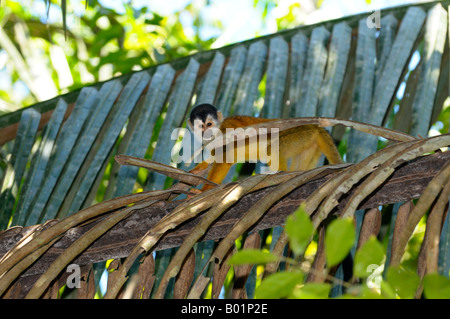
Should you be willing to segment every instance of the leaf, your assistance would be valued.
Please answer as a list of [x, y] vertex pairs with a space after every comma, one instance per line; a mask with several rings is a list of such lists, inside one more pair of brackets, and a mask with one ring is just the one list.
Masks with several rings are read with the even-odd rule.
[[[238, 266], [234, 267], [234, 274], [235, 278], [233, 286], [232, 295], [232, 299], [239, 299], [246, 298], [253, 299], [256, 286], [257, 275], [256, 266], [249, 264], [251, 265], [246, 265]], [[259, 232], [254, 232], [245, 239], [243, 249], [259, 249], [261, 246], [261, 236]]]
[[385, 255], [384, 249], [382, 245], [375, 237], [370, 237], [356, 253], [354, 261], [354, 274], [356, 277], [360, 277], [364, 278], [369, 276], [372, 272], [368, 270], [369, 266], [374, 265], [380, 265]]
[[278, 257], [268, 252], [266, 252], [256, 249], [245, 249], [238, 252], [231, 257], [228, 262], [231, 265], [254, 264], [265, 264], [279, 260]]
[[328, 298], [331, 289], [331, 285], [330, 284], [320, 283], [308, 283], [298, 289], [295, 289], [292, 295], [293, 298], [302, 299], [324, 299]]
[[366, 286], [364, 286], [362, 287], [361, 298], [364, 299], [384, 299], [384, 296], [379, 293], [378, 292], [376, 289], [370, 288]]
[[270, 40], [269, 59], [267, 69], [266, 89], [263, 109], [262, 110], [265, 118], [276, 118], [281, 116], [283, 105], [283, 100], [285, 92], [286, 81], [288, 66], [288, 60], [286, 57], [289, 53], [289, 47], [286, 41], [281, 37], [276, 37]]
[[303, 281], [303, 274], [299, 272], [279, 272], [271, 275], [262, 281], [261, 285], [256, 289], [255, 294], [255, 298], [260, 299], [273, 299], [282, 298], [286, 297], [291, 294], [296, 285]]
[[417, 274], [404, 268], [400, 266], [394, 267], [389, 267], [386, 278], [388, 283], [395, 291], [401, 298], [413, 298], [415, 294], [417, 287], [419, 286], [420, 280]]
[[[355, 86], [353, 96], [352, 119], [356, 121], [369, 122], [368, 116], [369, 116], [373, 93], [373, 82], [375, 74], [375, 65], [373, 62], [376, 57], [376, 29], [367, 28], [366, 18], [359, 19], [358, 35], [356, 52], [355, 71]], [[347, 156], [347, 161], [357, 163], [375, 151], [373, 145], [365, 142], [368, 137], [376, 141], [376, 137], [369, 137], [357, 131], [352, 130], [349, 134]]]
[[46, 169], [48, 169], [49, 159], [52, 150], [58, 133], [63, 121], [63, 117], [67, 109], [67, 103], [62, 99], [60, 99], [52, 114], [51, 118], [47, 125], [38, 149], [34, 155], [31, 164], [30, 170], [27, 175], [22, 189], [20, 195], [17, 208], [14, 214], [12, 225], [23, 225], [26, 218], [26, 213], [32, 203], [33, 199], [40, 189], [40, 186], [44, 179]]
[[7, 168], [2, 182], [0, 179], [0, 229], [5, 229], [9, 222], [10, 217], [13, 210], [16, 199], [19, 194], [20, 185], [25, 173], [28, 160], [34, 144], [37, 133], [39, 122], [41, 118], [41, 114], [32, 108], [29, 108], [22, 112], [21, 119], [17, 129], [17, 134]]
[[300, 93], [300, 99], [295, 105], [295, 116], [298, 117], [315, 116], [317, 112], [317, 108], [320, 92], [322, 86], [328, 54], [327, 46], [330, 35], [330, 32], [325, 27], [321, 26], [320, 27], [314, 28], [311, 34], [307, 57], [306, 64], [303, 76], [303, 82], [304, 86]]
[[[195, 59], [191, 58], [186, 68], [182, 74], [178, 76], [172, 93], [170, 96], [165, 118], [160, 130], [155, 148], [152, 155], [152, 160], [168, 166], [171, 162], [171, 151], [176, 142], [171, 139], [171, 133], [173, 129], [178, 128], [182, 125], [184, 118], [184, 114], [191, 98], [200, 64]], [[151, 172], [148, 177], [146, 186], [145, 187], [146, 190], [152, 190], [161, 189], [166, 181], [166, 176]]]
[[[152, 77], [148, 90], [145, 96], [144, 105], [137, 122], [136, 127], [131, 136], [130, 141], [126, 148], [126, 155], [144, 158], [149, 145], [151, 141], [152, 134], [146, 134], [146, 132], [153, 132], [160, 111], [163, 107], [170, 89], [175, 73], [171, 66], [167, 64], [163, 64], [157, 68], [155, 73]], [[113, 197], [117, 197], [132, 192], [134, 186], [138, 175], [139, 167], [131, 166], [121, 166], [118, 171], [114, 187]]]
[[322, 87], [321, 86], [319, 102], [316, 115], [328, 117], [334, 117], [336, 114], [339, 96], [347, 68], [347, 63], [351, 45], [352, 29], [344, 22], [342, 22], [337, 24], [333, 27], [328, 56], [328, 60]]
[[387, 298], [391, 299], [395, 299], [396, 297], [395, 291], [394, 290], [386, 281], [382, 280], [381, 283], [381, 291], [382, 295], [386, 297]]
[[295, 109], [294, 105], [299, 102], [300, 97], [301, 89], [303, 85], [303, 78], [305, 67], [305, 63], [307, 56], [308, 39], [302, 31], [293, 36], [290, 43], [291, 47], [289, 73], [289, 98], [290, 104], [286, 106], [284, 111], [281, 117], [295, 117]]
[[196, 103], [214, 103], [214, 102], [222, 73], [223, 67], [225, 63], [225, 57], [222, 53], [218, 52], [214, 56], [214, 58], [208, 71], [205, 77], [204, 83], [200, 94], [198, 99]]
[[423, 283], [424, 287], [424, 294], [427, 299], [450, 299], [450, 280], [444, 276], [436, 274], [430, 274], [425, 276]]
[[404, 68], [407, 64], [409, 55], [414, 46], [414, 44], [421, 31], [423, 23], [426, 17], [426, 13], [421, 8], [413, 6], [408, 9], [403, 18], [386, 62], [378, 82], [375, 87], [373, 104], [367, 117], [370, 124], [381, 125], [395, 92], [395, 84], [400, 80]]
[[75, 145], [74, 145], [70, 154], [67, 159], [63, 170], [45, 208], [45, 214], [42, 220], [47, 220], [53, 218], [62, 218], [66, 216], [66, 211], [60, 209], [68, 193], [70, 188], [78, 173], [87, 159], [88, 154], [94, 143], [114, 103], [122, 88], [122, 86], [118, 80], [115, 80], [104, 83], [98, 94], [91, 95], [93, 105], [92, 110], [87, 119]]
[[237, 46], [231, 50], [230, 55], [229, 61], [225, 67], [223, 75], [223, 79], [219, 87], [219, 91], [216, 104], [218, 109], [222, 111], [226, 115], [230, 114], [231, 107], [234, 99], [235, 93], [238, 87], [239, 81], [240, 78], [244, 69], [247, 51], [244, 46]]
[[75, 194], [69, 193], [71, 201], [69, 207], [61, 206], [64, 213], [68, 215], [74, 213], [83, 207], [91, 203], [86, 200], [98, 174], [107, 158], [109, 153], [116, 142], [122, 129], [125, 125], [129, 117], [144, 89], [148, 84], [150, 77], [147, 72], [143, 71], [133, 74], [123, 89], [119, 98], [111, 110], [112, 118], [104, 125], [108, 125], [104, 133], [99, 135], [100, 141], [94, 144], [90, 151], [93, 157], [90, 161], [89, 165], [85, 170], [81, 170], [78, 175], [82, 177], [74, 181], [74, 186], [76, 190]]
[[239, 84], [236, 92], [233, 110], [236, 113], [240, 115], [253, 115], [254, 109], [254, 103], [259, 94], [258, 89], [263, 74], [265, 63], [266, 65], [267, 49], [266, 44], [262, 41], [257, 41], [250, 45], [247, 53], [244, 71], [239, 81]]
[[325, 253], [328, 266], [330, 268], [336, 265], [342, 261], [347, 255], [352, 247], [355, 240], [355, 231], [352, 219], [336, 219], [327, 227], [325, 237]]
[[383, 71], [392, 48], [398, 27], [398, 21], [396, 17], [391, 13], [382, 17], [380, 22], [383, 27], [380, 31], [377, 41], [378, 60], [375, 67], [375, 84], [377, 84]]
[[[58, 135], [53, 148], [55, 150], [52, 154], [48, 166], [49, 170], [45, 172], [45, 179], [34, 199], [33, 204], [29, 206], [25, 223], [27, 226], [36, 224], [42, 221], [41, 215], [45, 214], [45, 207], [49, 199], [58, 180], [63, 172], [64, 167], [67, 162], [78, 139], [80, 132], [84, 126], [85, 122], [94, 106], [95, 97], [98, 93], [96, 89], [89, 87], [84, 87], [80, 92], [78, 96], [74, 107], [69, 117], [65, 122]], [[53, 216], [49, 218], [55, 218]]]
[[289, 238], [290, 247], [295, 254], [299, 255], [303, 253], [309, 243], [310, 239], [314, 232], [314, 228], [310, 218], [301, 205], [292, 215], [288, 216], [286, 223], [285, 229], [287, 234]]
[[411, 128], [412, 135], [417, 135], [426, 136], [429, 130], [432, 112], [437, 89], [442, 57], [446, 40], [447, 28], [447, 11], [438, 3], [428, 11], [427, 18], [425, 25], [425, 32], [424, 37], [426, 40], [424, 45], [423, 58], [424, 63], [421, 66], [421, 72], [419, 76], [419, 80], [416, 94], [414, 99]]
[[439, 274], [444, 275], [449, 275], [450, 271], [450, 215], [448, 213], [441, 231], [441, 236], [439, 242], [439, 249], [438, 260]]

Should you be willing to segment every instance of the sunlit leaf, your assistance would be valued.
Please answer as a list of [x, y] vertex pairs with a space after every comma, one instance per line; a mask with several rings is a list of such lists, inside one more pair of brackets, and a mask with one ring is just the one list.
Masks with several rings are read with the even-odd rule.
[[228, 262], [231, 265], [254, 264], [264, 264], [276, 261], [278, 257], [270, 253], [255, 249], [245, 249], [238, 252], [231, 257]]
[[424, 294], [427, 299], [450, 299], [450, 280], [442, 275], [434, 274], [430, 274], [425, 276], [423, 283], [424, 285]]
[[327, 227], [325, 237], [325, 253], [327, 261], [328, 267], [332, 267], [336, 265], [342, 261], [346, 257], [350, 250], [355, 240], [355, 230], [353, 222], [351, 219], [336, 219]]
[[407, 269], [400, 266], [390, 267], [387, 273], [387, 281], [389, 284], [401, 298], [413, 298], [418, 287], [420, 282], [418, 275], [411, 271]]
[[331, 285], [330, 284], [322, 283], [308, 283], [303, 286], [299, 288], [294, 290], [291, 297], [293, 298], [304, 299], [323, 299], [328, 298], [331, 289]]
[[291, 294], [296, 285], [303, 281], [303, 274], [299, 272], [279, 272], [271, 275], [264, 279], [259, 287], [255, 290], [255, 298], [260, 299], [273, 299], [284, 298]]
[[383, 259], [385, 254], [384, 249], [381, 243], [374, 237], [373, 237], [366, 241], [363, 245], [356, 253], [354, 261], [354, 274], [356, 277], [360, 277], [364, 278], [369, 276], [372, 272], [368, 270], [370, 265], [380, 265]]
[[391, 299], [395, 299], [396, 297], [394, 289], [389, 285], [390, 284], [383, 280], [381, 282], [381, 291], [382, 295], [386, 297], [387, 298]]
[[288, 216], [286, 223], [285, 230], [289, 238], [290, 247], [294, 253], [298, 255], [302, 254], [305, 250], [307, 246], [314, 231], [314, 227], [308, 214], [304, 210], [301, 205], [292, 215]]

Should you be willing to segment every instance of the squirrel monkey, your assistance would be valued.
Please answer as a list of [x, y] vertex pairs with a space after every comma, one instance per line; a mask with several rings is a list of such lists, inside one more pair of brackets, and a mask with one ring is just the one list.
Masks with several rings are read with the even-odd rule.
[[[245, 144], [234, 142], [234, 157], [230, 158], [222, 152], [222, 159], [219, 154], [214, 154], [215, 160], [207, 176], [208, 180], [212, 181], [218, 184], [223, 181], [232, 165], [239, 162], [252, 161], [260, 161], [269, 164], [270, 168], [276, 167], [275, 171], [295, 171], [312, 169], [317, 166], [321, 153], [325, 155], [331, 165], [343, 162], [330, 134], [323, 128], [316, 125], [304, 125], [279, 132], [278, 141], [278, 156], [271, 156], [272, 149], [276, 151], [275, 147], [270, 144], [270, 139], [268, 139], [267, 153], [261, 152], [259, 143], [261, 139], [251, 142], [250, 138], [246, 137]], [[237, 129], [265, 122], [275, 121], [280, 119], [266, 119], [247, 116], [234, 116], [223, 119], [223, 114], [210, 104], [200, 104], [191, 111], [188, 124], [195, 137], [204, 141], [205, 137], [213, 135], [215, 130], [219, 129], [222, 134], [226, 133], [227, 129]], [[205, 168], [209, 164], [205, 161], [199, 165], [193, 170]], [[245, 148], [243, 156], [237, 156], [241, 148]], [[204, 185], [203, 190], [213, 187], [209, 185]], [[256, 145], [252, 152], [251, 147]]]

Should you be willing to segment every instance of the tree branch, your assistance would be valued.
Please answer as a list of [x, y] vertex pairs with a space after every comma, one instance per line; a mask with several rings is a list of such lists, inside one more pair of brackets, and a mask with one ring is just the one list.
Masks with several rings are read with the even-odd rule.
[[[136, 211], [134, 214], [119, 223], [105, 234], [72, 262], [80, 266], [115, 258], [121, 258], [127, 256], [134, 246], [143, 235], [164, 216], [185, 200], [168, 202], [161, 202], [152, 207]], [[450, 151], [421, 157], [400, 166], [387, 181], [360, 204], [359, 209], [371, 208], [412, 199], [419, 197], [428, 183], [450, 159]], [[293, 191], [268, 210], [261, 220], [252, 227], [250, 231], [255, 231], [269, 228], [284, 224], [286, 217], [290, 214], [315, 190], [332, 176], [330, 175], [310, 182]], [[203, 240], [217, 240], [224, 237], [232, 227], [248, 210], [273, 189], [273, 187], [268, 187], [246, 195], [219, 218], [206, 233]], [[79, 237], [103, 219], [100, 218], [91, 223], [71, 229], [31, 267], [21, 276], [30, 276], [43, 273], [56, 258]], [[156, 250], [180, 246], [184, 239], [201, 219], [200, 215], [163, 236], [157, 245]], [[24, 228], [17, 227], [0, 233], [0, 257], [4, 255], [17, 241], [29, 231], [30, 227]], [[337, 211], [343, 208], [354, 189], [350, 193], [344, 196], [338, 207]]]

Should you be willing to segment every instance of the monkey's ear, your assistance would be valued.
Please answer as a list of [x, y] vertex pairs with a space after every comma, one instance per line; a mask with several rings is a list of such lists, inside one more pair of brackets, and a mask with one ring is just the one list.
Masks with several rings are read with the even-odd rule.
[[217, 111], [217, 118], [220, 123], [223, 121], [223, 115], [221, 111]]

